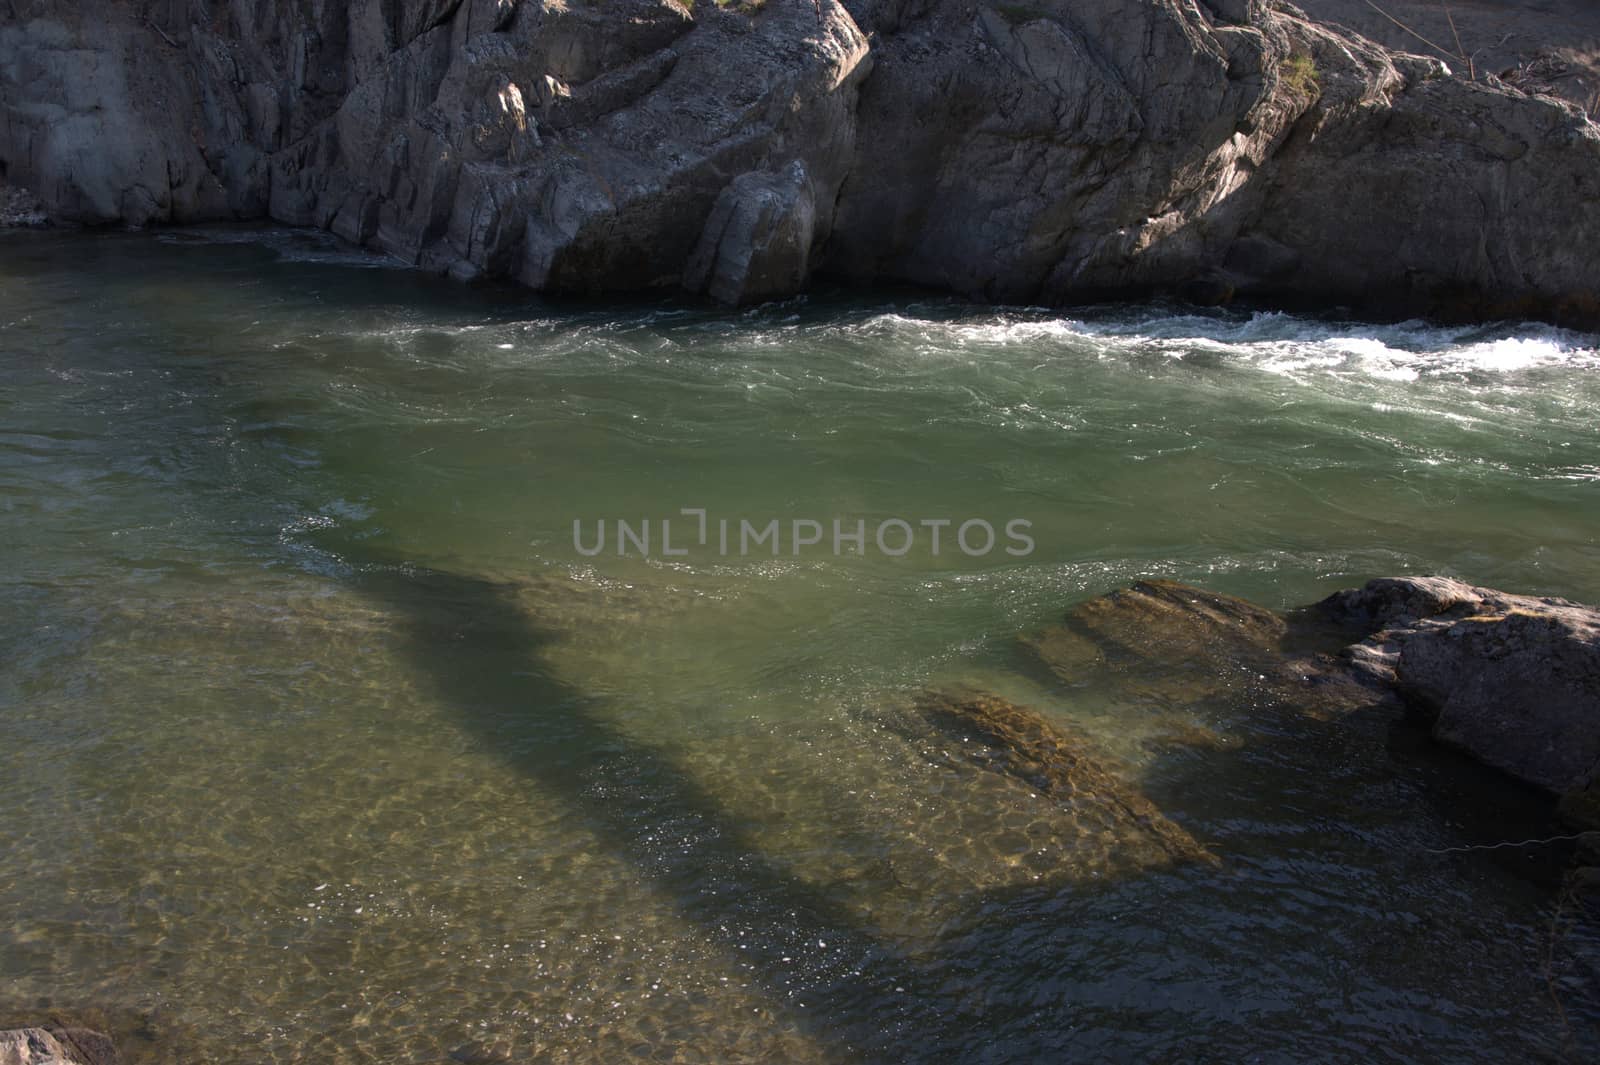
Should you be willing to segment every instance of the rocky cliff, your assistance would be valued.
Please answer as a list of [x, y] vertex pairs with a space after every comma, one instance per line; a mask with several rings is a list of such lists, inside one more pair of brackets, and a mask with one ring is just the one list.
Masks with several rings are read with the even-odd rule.
[[507, 276], [552, 292], [682, 287], [732, 304], [794, 293], [815, 276], [927, 284], [983, 299], [1042, 303], [1166, 289], [1209, 302], [1241, 295], [1470, 316], [1525, 314], [1600, 322], [1591, 248], [1600, 246], [1600, 130], [1573, 104], [1453, 76], [1440, 61], [1395, 52], [1264, 0], [772, 0], [727, 5], [640, 0], [0, 0], [0, 180], [34, 191], [56, 221], [135, 224], [259, 218], [319, 227], [456, 277]]

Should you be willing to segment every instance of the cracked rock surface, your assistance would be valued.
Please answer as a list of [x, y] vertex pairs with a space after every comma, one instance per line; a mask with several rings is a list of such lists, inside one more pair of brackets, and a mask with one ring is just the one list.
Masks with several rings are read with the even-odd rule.
[[1173, 292], [1208, 303], [1242, 296], [1464, 317], [1532, 315], [1592, 325], [1600, 320], [1591, 249], [1600, 244], [1600, 129], [1569, 101], [1451, 74], [1440, 59], [1393, 51], [1285, 3], [1241, 0], [770, 0], [723, 7], [710, 0], [512, 0], [6, 0], [0, 7], [0, 180], [32, 191], [55, 222], [148, 224], [255, 218], [318, 227], [456, 278], [511, 277], [542, 291], [588, 292], [683, 288], [734, 304], [793, 294], [816, 277], [925, 284], [981, 299], [1050, 304], [1108, 295]]
[[1561, 599], [1512, 595], [1439, 576], [1378, 579], [1357, 590], [1336, 593], [1320, 606], [1337, 620], [1372, 632], [1348, 652], [1355, 670], [1394, 687], [1431, 716], [1434, 737], [1526, 782], [1560, 794], [1590, 789], [1600, 777], [1600, 610]]

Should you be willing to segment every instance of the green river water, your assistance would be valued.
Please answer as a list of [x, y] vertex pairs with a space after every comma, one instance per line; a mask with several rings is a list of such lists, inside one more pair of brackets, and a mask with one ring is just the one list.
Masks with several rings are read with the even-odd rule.
[[[1380, 575], [1440, 571], [1504, 589], [1600, 601], [1600, 339], [1529, 324], [1452, 329], [1127, 305], [1060, 312], [976, 308], [925, 296], [801, 299], [733, 314], [666, 301], [567, 305], [437, 280], [296, 232], [218, 230], [162, 234], [0, 233], [0, 1007], [91, 1006], [150, 1015], [197, 1060], [222, 1062], [667, 1061], [1552, 1061], [1599, 1052], [1594, 933], [1556, 921], [1554, 894], [1495, 854], [1433, 852], [1490, 838], [1457, 812], [1460, 767], [1396, 740], [1390, 722], [1251, 723], [1249, 705], [1189, 711], [1190, 723], [1240, 740], [1180, 751], [1150, 741], [1171, 720], [1103, 690], [1061, 685], [1027, 666], [1015, 637], [1137, 577], [1162, 575], [1285, 609]], [[1222, 864], [1130, 869], [1115, 845], [1027, 796], [923, 755], [880, 716], [924, 685], [956, 681], [993, 688], [1090, 733], [1123, 776], [1220, 857]], [[674, 555], [577, 549], [615, 520], [672, 524]], [[794, 520], [867, 522], [869, 550], [790, 549]], [[878, 551], [871, 529], [948, 518], [943, 550]], [[780, 521], [781, 550], [719, 550], [717, 520]], [[951, 548], [956, 526], [977, 518], [1000, 533], [988, 554]], [[1025, 519], [1033, 551], [1008, 555], [1005, 522]], [[701, 545], [683, 508], [704, 508], [713, 531]]]

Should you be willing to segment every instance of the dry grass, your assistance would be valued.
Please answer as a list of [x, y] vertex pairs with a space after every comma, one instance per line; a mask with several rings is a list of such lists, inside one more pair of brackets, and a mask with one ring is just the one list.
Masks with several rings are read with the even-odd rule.
[[1314, 97], [1320, 94], [1320, 76], [1314, 60], [1309, 54], [1295, 53], [1280, 63], [1280, 76], [1284, 84], [1297, 95]]

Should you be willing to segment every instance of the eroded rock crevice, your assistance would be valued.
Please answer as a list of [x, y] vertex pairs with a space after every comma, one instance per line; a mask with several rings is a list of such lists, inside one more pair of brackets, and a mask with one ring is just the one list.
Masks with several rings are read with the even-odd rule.
[[1284, 3], [1029, 0], [780, 0], [729, 6], [668, 0], [360, 0], [347, 4], [220, 0], [139, 0], [89, 7], [60, 0], [17, 0], [0, 19], [0, 150], [8, 182], [32, 192], [55, 222], [136, 225], [261, 218], [320, 227], [455, 277], [507, 276], [539, 289], [589, 291], [687, 288], [733, 304], [793, 294], [822, 274], [853, 281], [913, 282], [989, 300], [1063, 302], [1110, 293], [1171, 291], [1208, 303], [1243, 297], [1350, 302], [1383, 310], [1475, 316], [1522, 314], [1600, 322], [1589, 255], [1600, 239], [1600, 131], [1571, 100], [1502, 77], [1467, 80], [1439, 56], [1397, 52]]

